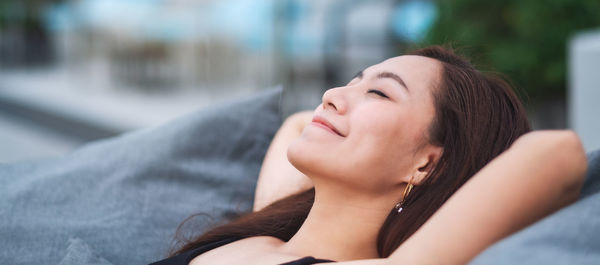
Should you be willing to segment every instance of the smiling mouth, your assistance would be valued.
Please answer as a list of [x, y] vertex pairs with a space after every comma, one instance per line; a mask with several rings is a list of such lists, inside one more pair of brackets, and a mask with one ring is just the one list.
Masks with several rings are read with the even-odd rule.
[[339, 136], [344, 137], [337, 129], [326, 120], [320, 117], [316, 116], [317, 117], [314, 117], [311, 123], [312, 124], [318, 127], [322, 128], [331, 132]]

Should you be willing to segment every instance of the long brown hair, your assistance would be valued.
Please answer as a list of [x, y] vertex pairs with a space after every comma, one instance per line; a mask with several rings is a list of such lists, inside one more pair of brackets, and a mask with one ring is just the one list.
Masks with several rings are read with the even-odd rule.
[[[399, 215], [392, 208], [378, 235], [377, 248], [380, 257], [387, 257], [403, 242], [407, 239], [464, 183], [491, 160], [505, 150], [521, 135], [530, 130], [525, 110], [511, 87], [502, 79], [494, 75], [478, 71], [466, 60], [456, 55], [452, 50], [436, 45], [411, 52], [410, 54], [432, 58], [442, 62], [443, 70], [440, 84], [433, 92], [436, 115], [430, 126], [426, 137], [430, 144], [443, 147], [443, 153], [423, 183], [415, 187], [406, 199], [404, 209]], [[314, 188], [277, 201], [261, 210], [243, 216], [227, 224], [214, 228], [194, 239], [185, 241], [183, 246], [170, 254], [176, 255], [214, 241], [232, 237], [243, 238], [255, 236], [271, 236], [287, 241], [297, 232], [308, 215], [314, 200]]]

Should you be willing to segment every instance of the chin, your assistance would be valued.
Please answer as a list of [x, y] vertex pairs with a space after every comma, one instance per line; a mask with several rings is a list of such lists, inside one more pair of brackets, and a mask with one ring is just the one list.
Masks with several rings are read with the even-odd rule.
[[316, 174], [321, 175], [326, 172], [327, 166], [327, 161], [331, 161], [324, 155], [322, 146], [318, 145], [312, 144], [300, 138], [301, 139], [297, 139], [291, 143], [287, 150], [287, 156], [288, 160], [294, 167], [307, 176], [311, 176]]
[[287, 154], [288, 160], [294, 167], [314, 181], [314, 178], [325, 178], [340, 184], [364, 186], [364, 180], [359, 177], [364, 176], [368, 174], [360, 174], [362, 171], [351, 165], [356, 165], [356, 163], [351, 162], [351, 158], [337, 152], [336, 151], [337, 146], [317, 143], [311, 139], [300, 137], [288, 145]]
[[316, 149], [306, 145], [297, 145], [291, 144], [287, 151], [287, 157], [290, 163], [297, 169], [315, 182], [315, 178], [323, 178], [337, 181], [347, 181], [346, 176], [348, 176], [348, 172], [343, 172], [336, 166], [340, 166], [339, 159], [337, 159], [324, 153], [322, 148]]
[[310, 169], [309, 165], [312, 164], [308, 160], [311, 152], [305, 146], [300, 139], [297, 139], [291, 143], [287, 150], [287, 157], [289, 162], [297, 169], [306, 175], [308, 175], [306, 171]]

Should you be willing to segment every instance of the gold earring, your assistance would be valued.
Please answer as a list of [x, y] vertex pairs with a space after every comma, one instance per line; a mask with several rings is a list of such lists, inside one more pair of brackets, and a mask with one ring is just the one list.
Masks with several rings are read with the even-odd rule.
[[410, 193], [413, 187], [412, 180], [412, 176], [411, 178], [411, 182], [408, 183], [404, 191], [402, 200], [396, 204], [394, 208], [396, 209], [399, 214], [403, 209], [403, 205], [407, 197]]

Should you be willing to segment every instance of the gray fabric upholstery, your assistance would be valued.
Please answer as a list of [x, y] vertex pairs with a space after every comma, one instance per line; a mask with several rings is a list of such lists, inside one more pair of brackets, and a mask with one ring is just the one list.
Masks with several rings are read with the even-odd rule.
[[591, 152], [588, 156], [588, 171], [586, 175], [585, 181], [581, 193], [581, 199], [599, 192], [600, 190], [600, 150], [595, 150], [597, 151]]
[[[115, 138], [92, 143], [61, 159], [5, 165], [0, 165], [0, 264], [91, 264], [95, 265], [146, 264], [163, 258], [171, 246], [173, 235], [180, 222], [193, 213], [204, 213], [211, 218], [200, 218], [189, 225], [197, 232], [206, 229], [207, 225], [250, 209], [257, 175], [263, 158], [271, 138], [281, 123], [279, 112], [280, 89], [264, 91], [259, 95], [197, 112], [157, 128], [138, 131]], [[589, 155], [589, 170], [580, 201], [497, 243], [474, 259], [471, 265], [518, 264], [600, 264], [600, 150]]]
[[211, 220], [220, 220], [251, 208], [256, 180], [264, 155], [272, 137], [281, 123], [279, 108], [281, 89], [273, 89], [245, 99], [199, 111], [159, 127], [126, 134], [122, 136], [89, 144], [73, 153], [57, 160], [0, 165], [0, 264], [146, 264], [164, 257], [171, 246], [175, 229], [187, 217], [194, 213], [204, 213], [214, 218], [196, 222], [195, 231], [204, 230]]
[[569, 265], [578, 264], [600, 265], [600, 149], [588, 155], [588, 171], [579, 201], [563, 209], [509, 237], [495, 244], [482, 253], [472, 261], [470, 265], [531, 264]]

